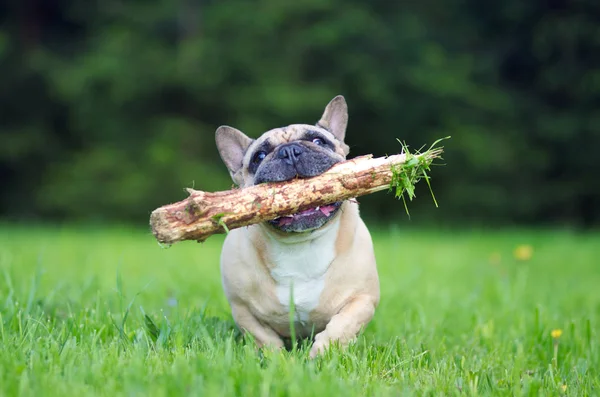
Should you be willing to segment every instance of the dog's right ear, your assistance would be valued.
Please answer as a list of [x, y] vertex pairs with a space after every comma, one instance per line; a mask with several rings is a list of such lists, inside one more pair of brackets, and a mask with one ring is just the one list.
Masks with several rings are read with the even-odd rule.
[[217, 146], [220, 156], [227, 168], [234, 182], [240, 186], [242, 183], [242, 176], [240, 172], [242, 168], [244, 155], [253, 140], [240, 131], [232, 127], [226, 126], [220, 126], [216, 131], [215, 137]]
[[348, 108], [345, 99], [342, 95], [338, 95], [330, 101], [317, 125], [330, 131], [340, 142], [344, 142], [348, 120]]

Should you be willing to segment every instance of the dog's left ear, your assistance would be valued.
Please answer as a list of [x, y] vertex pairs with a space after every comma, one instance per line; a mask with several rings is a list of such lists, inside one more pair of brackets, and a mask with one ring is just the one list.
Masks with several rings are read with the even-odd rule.
[[317, 125], [330, 131], [340, 142], [344, 142], [348, 120], [348, 108], [345, 99], [342, 95], [338, 95], [330, 101]]
[[241, 171], [243, 164], [243, 159], [246, 151], [252, 142], [253, 140], [240, 131], [232, 127], [226, 126], [220, 126], [216, 131], [216, 142], [219, 153], [229, 172], [234, 182], [240, 186], [242, 182]]

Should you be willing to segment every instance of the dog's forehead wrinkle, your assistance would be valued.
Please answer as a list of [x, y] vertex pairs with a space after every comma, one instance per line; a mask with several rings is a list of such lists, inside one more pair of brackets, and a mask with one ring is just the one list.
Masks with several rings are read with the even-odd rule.
[[[301, 124], [292, 124], [287, 126], [275, 128], [268, 131], [262, 136], [267, 135], [273, 137], [277, 141], [272, 146], [279, 146], [279, 145], [295, 141], [305, 139], [308, 134], [320, 134], [332, 141], [338, 141], [338, 140], [333, 133], [319, 125]], [[267, 139], [262, 137], [257, 139], [257, 144]], [[257, 146], [253, 145], [254, 149]]]
[[282, 128], [282, 133], [281, 137], [284, 142], [285, 143], [290, 142], [294, 140], [296, 133], [295, 135], [296, 130], [294, 125], [292, 125]]

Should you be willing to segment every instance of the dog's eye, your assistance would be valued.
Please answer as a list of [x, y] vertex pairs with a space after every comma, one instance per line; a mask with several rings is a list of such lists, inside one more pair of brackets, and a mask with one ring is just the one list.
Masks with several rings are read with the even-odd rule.
[[253, 161], [255, 164], [258, 164], [263, 161], [267, 154], [265, 151], [260, 151], [254, 154]]
[[319, 138], [315, 138], [312, 140], [312, 144], [313, 143], [317, 145], [324, 145], [325, 143], [323, 139]]

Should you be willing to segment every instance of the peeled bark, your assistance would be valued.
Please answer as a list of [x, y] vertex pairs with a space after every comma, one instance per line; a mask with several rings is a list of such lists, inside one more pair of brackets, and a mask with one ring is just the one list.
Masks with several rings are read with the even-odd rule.
[[266, 183], [250, 187], [212, 193], [188, 189], [190, 196], [184, 200], [158, 208], [152, 212], [150, 219], [151, 230], [159, 242], [169, 244], [186, 240], [204, 241], [211, 235], [297, 213], [306, 209], [326, 205], [392, 188], [401, 174], [410, 179], [407, 183], [414, 184], [422, 176], [433, 160], [440, 157], [442, 149], [438, 148], [416, 155], [399, 154], [375, 159], [371, 155], [359, 157], [336, 164], [326, 172], [314, 177], [274, 183]]

